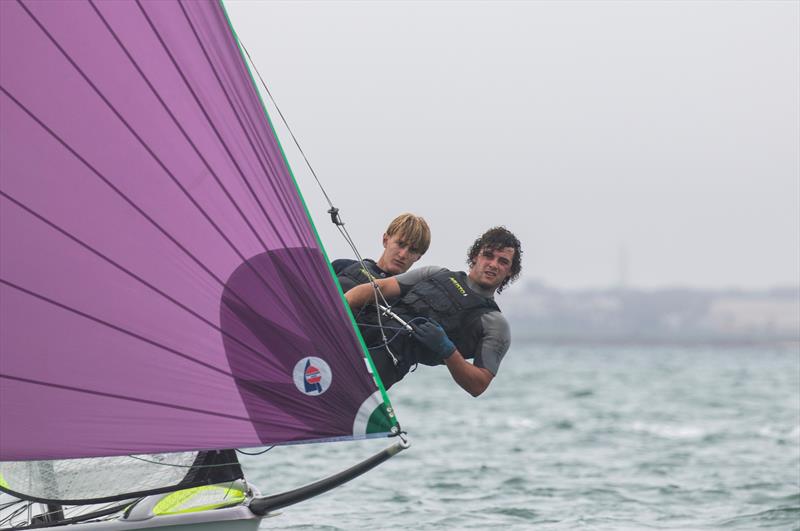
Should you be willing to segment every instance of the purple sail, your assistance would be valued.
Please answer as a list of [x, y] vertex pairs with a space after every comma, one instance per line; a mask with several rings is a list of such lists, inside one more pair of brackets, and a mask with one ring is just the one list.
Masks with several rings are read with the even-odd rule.
[[21, 2], [9, 0], [0, 5], [0, 461], [56, 459], [242, 447], [386, 434], [396, 423], [365, 362], [363, 350], [221, 6], [215, 2]]

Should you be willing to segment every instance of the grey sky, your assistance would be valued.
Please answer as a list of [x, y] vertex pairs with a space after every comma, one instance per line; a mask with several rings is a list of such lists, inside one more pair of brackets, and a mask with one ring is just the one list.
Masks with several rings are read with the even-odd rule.
[[[392, 216], [407, 210], [424, 216], [433, 228], [433, 247], [420, 263], [461, 267], [469, 243], [487, 227], [502, 223], [519, 235], [526, 251], [523, 276], [563, 287], [604, 286], [618, 282], [621, 250], [628, 256], [628, 282], [636, 286], [766, 287], [800, 281], [800, 2], [446, 2], [434, 3], [244, 2], [225, 0], [234, 25], [363, 253], [379, 255], [381, 233]], [[282, 141], [331, 258], [352, 255], [326, 217], [327, 206], [291, 144]]]

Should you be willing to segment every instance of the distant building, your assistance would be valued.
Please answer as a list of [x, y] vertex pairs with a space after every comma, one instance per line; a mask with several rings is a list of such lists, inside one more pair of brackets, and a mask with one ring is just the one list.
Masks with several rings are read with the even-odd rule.
[[708, 312], [708, 321], [711, 328], [722, 333], [748, 335], [779, 335], [783, 336], [800, 335], [800, 299], [782, 298], [771, 296], [754, 297], [750, 296], [735, 296], [727, 295], [712, 300]]

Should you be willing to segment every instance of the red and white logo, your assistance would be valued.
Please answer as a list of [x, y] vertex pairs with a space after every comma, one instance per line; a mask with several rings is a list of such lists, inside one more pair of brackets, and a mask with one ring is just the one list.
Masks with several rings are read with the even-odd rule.
[[297, 389], [307, 395], [320, 395], [328, 389], [332, 380], [332, 373], [330, 367], [325, 361], [317, 357], [311, 356], [303, 358], [297, 362], [293, 370], [293, 379]]

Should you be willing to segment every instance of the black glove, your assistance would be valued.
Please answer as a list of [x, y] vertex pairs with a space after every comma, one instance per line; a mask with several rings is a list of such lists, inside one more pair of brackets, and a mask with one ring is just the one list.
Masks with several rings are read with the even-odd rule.
[[419, 325], [412, 325], [414, 338], [425, 346], [435, 354], [436, 358], [440, 361], [449, 357], [456, 349], [455, 345], [449, 338], [444, 330], [436, 321], [429, 320]]

